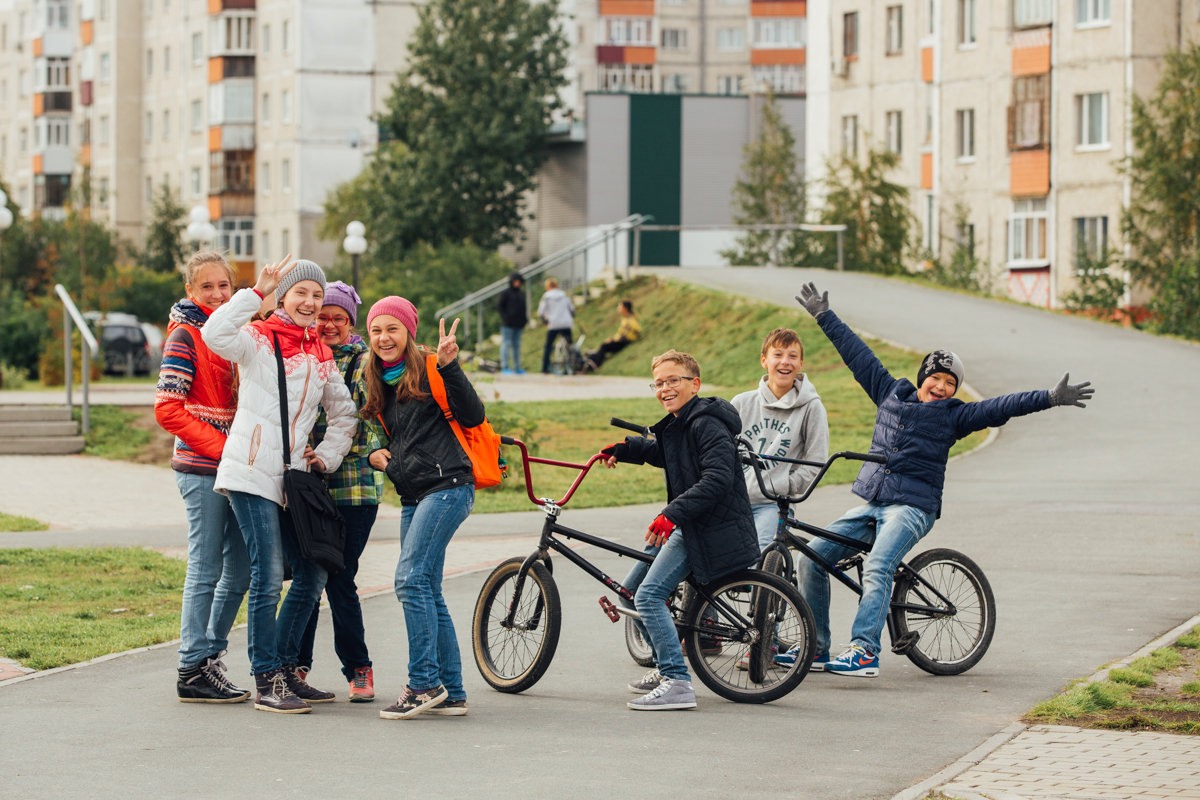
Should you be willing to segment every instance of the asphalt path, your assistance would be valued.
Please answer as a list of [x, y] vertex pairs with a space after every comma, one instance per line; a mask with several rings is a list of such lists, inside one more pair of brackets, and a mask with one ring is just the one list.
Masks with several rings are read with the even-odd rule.
[[[602, 589], [559, 558], [556, 564], [566, 620], [555, 661], [542, 681], [520, 696], [488, 689], [472, 665], [469, 624], [482, 573], [449, 579], [445, 590], [462, 646], [470, 716], [391, 722], [376, 718], [381, 704], [327, 704], [299, 718], [255, 712], [246, 704], [231, 707], [177, 704], [173, 690], [174, 647], [167, 646], [0, 688], [0, 787], [12, 797], [213, 796], [309, 797], [315, 794], [541, 797], [795, 796], [809, 798], [888, 798], [965, 754], [1066, 683], [1134, 650], [1200, 610], [1200, 539], [1194, 523], [1200, 500], [1193, 450], [1200, 439], [1196, 411], [1200, 388], [1200, 347], [1027, 308], [865, 276], [805, 270], [672, 270], [671, 275], [782, 303], [807, 279], [830, 291], [832, 307], [854, 327], [920, 351], [947, 346], [964, 358], [968, 383], [981, 395], [1052, 386], [1068, 368], [1073, 380], [1092, 379], [1098, 393], [1087, 409], [1056, 409], [1010, 422], [992, 444], [949, 465], [944, 515], [921, 547], [954, 547], [974, 557], [992, 582], [999, 610], [995, 639], [985, 659], [963, 677], [930, 677], [896, 655], [884, 654], [881, 677], [870, 681], [814, 674], [787, 698], [765, 706], [736, 705], [698, 688], [700, 707], [692, 712], [650, 714], [627, 711], [624, 684], [642, 672], [625, 655], [620, 626], [609, 623], [596, 604]], [[400, 692], [406, 659], [402, 615], [395, 598], [383, 594], [363, 604], [381, 697]], [[567, 511], [563, 522], [634, 543], [649, 513], [644, 508]], [[827, 522], [855, 502], [847, 487], [829, 487], [810, 499], [805, 515]], [[326, 618], [322, 618], [313, 683], [341, 691]], [[848, 592], [834, 590], [834, 642], [846, 639], [853, 607]], [[240, 680], [247, 672], [244, 629], [234, 633], [227, 663]], [[620, 576], [628, 564], [598, 555], [604, 569]], [[462, 536], [493, 536], [483, 518]]]

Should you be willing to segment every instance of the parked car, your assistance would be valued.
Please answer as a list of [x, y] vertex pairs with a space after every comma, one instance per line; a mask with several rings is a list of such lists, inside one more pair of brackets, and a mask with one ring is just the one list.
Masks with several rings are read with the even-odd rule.
[[151, 323], [141, 322], [140, 326], [147, 339], [148, 346], [149, 368], [150, 373], [157, 373], [161, 366], [165, 336], [161, 329]]
[[[127, 375], [149, 375], [153, 366], [150, 338], [135, 315], [114, 312], [106, 315], [90, 312], [83, 315], [93, 324], [100, 346], [104, 374]], [[161, 335], [159, 333], [158, 360], [161, 361]]]

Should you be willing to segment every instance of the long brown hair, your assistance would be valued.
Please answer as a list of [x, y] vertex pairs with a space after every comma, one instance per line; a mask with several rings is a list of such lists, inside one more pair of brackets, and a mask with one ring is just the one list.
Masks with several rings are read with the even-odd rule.
[[[425, 375], [425, 352], [409, 335], [405, 347], [405, 372], [395, 389], [395, 401], [400, 402], [423, 399], [429, 394], [421, 390], [421, 382]], [[382, 413], [390, 387], [384, 382], [382, 372], [382, 362], [373, 350], [369, 350], [364, 375], [366, 380], [367, 400], [361, 410], [360, 415], [363, 419], [371, 419]]]

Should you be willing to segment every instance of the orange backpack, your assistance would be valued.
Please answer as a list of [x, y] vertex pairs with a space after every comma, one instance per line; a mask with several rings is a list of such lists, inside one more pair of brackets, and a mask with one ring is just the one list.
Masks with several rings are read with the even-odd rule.
[[426, 373], [432, 394], [463, 449], [472, 463], [476, 488], [486, 488], [500, 484], [503, 479], [508, 477], [508, 465], [500, 455], [500, 437], [487, 420], [475, 427], [463, 428], [450, 411], [445, 386], [438, 371], [436, 354], [426, 354]]

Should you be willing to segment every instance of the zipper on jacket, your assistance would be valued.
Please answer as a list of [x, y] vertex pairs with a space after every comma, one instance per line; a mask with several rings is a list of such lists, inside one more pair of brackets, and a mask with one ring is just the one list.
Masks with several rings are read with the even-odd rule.
[[[306, 365], [306, 376], [299, 403], [297, 407], [296, 412], [291, 421], [291, 427], [290, 440], [294, 449], [296, 442], [295, 431], [297, 422], [305, 401], [308, 388], [311, 376], [311, 361], [302, 344], [300, 351]], [[305, 329], [303, 335], [304, 342], [309, 342], [309, 329]]]
[[261, 424], [255, 426], [251, 436], [248, 458], [248, 465], [251, 471], [252, 471], [257, 454], [261, 441]]

